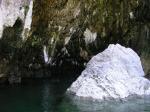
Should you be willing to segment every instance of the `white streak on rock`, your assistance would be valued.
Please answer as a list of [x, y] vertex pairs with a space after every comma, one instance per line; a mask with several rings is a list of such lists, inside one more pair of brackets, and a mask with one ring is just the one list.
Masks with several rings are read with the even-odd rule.
[[130, 15], [130, 19], [134, 19], [134, 15], [133, 12], [130, 12], [129, 15]]
[[47, 48], [46, 46], [43, 46], [43, 50], [44, 60], [47, 65], [49, 62], [49, 57], [48, 53]]
[[[0, 38], [2, 37], [3, 34], [3, 13], [2, 13], [2, 10], [0, 9]], [[1, 8], [1, 7], [0, 7]]]
[[84, 31], [84, 36], [85, 38], [84, 39], [87, 45], [88, 44], [89, 44], [95, 41], [97, 36], [97, 33], [93, 33], [87, 28], [85, 32]]
[[66, 37], [65, 40], [65, 44], [66, 46], [69, 42], [71, 38], [72, 37]]
[[22, 39], [25, 40], [28, 36], [29, 32], [31, 29], [32, 19], [33, 5], [33, 0], [30, 1], [29, 9], [27, 13], [25, 21], [24, 28], [22, 35]]

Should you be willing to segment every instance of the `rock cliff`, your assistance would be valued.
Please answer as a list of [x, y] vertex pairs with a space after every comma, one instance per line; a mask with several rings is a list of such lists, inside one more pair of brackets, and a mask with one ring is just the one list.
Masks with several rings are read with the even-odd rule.
[[60, 67], [68, 66], [72, 65], [79, 66], [85, 66], [86, 62], [90, 60], [92, 56], [102, 51], [110, 44], [120, 43], [121, 44], [133, 48], [140, 56], [142, 60], [146, 74], [148, 74], [149, 70], [150, 62], [150, 37], [149, 32], [150, 14], [149, 16], [150, 8], [150, 1], [148, 0], [91, 0], [34, 0], [0, 0], [0, 38], [1, 36], [0, 45], [0, 72], [1, 76], [13, 76], [9, 74], [12, 74], [21, 76], [36, 77], [32, 74], [38, 70], [43, 72], [43, 68], [46, 69], [53, 66]]

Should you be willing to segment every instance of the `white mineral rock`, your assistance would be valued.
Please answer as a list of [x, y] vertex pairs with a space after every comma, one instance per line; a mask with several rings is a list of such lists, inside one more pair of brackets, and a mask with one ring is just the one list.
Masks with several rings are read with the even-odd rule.
[[101, 53], [98, 54], [91, 59], [87, 65], [86, 69], [82, 72], [81, 76], [75, 81], [67, 91], [68, 92], [80, 97], [86, 97], [96, 99], [115, 98], [125, 98], [131, 95], [150, 95], [150, 81], [142, 76], [144, 76], [144, 74], [143, 70], [139, 56], [131, 49], [130, 48], [126, 48], [118, 44], [116, 45], [109, 45], [109, 46], [106, 50]]
[[46, 62], [48, 65], [49, 61], [49, 58], [48, 51], [46, 46], [43, 46], [43, 51], [45, 64]]
[[[2, 34], [3, 34], [3, 16], [2, 16], [3, 14], [2, 14], [2, 10], [0, 9], [0, 39], [2, 37]], [[1, 7], [0, 7], [1, 8]]]
[[129, 15], [130, 15], [130, 19], [134, 19], [134, 15], [133, 12], [130, 12]]
[[84, 39], [87, 45], [88, 44], [89, 44], [95, 41], [97, 37], [97, 33], [93, 33], [87, 28], [84, 33], [84, 37], [86, 37]]
[[0, 0], [0, 38], [2, 37], [3, 31], [5, 27], [13, 27], [13, 26], [15, 23], [17, 19], [18, 19], [22, 20], [23, 24], [25, 20], [25, 6], [28, 6], [29, 5], [29, 1], [31, 0]]
[[33, 0], [30, 1], [29, 9], [26, 16], [25, 20], [24, 29], [22, 35], [22, 39], [25, 40], [28, 36], [29, 32], [31, 29], [32, 19], [33, 5]]

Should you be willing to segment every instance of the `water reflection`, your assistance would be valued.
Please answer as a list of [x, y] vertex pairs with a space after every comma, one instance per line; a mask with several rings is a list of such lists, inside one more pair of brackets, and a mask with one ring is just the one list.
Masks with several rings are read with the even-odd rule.
[[50, 91], [50, 88], [49, 83], [45, 82], [44, 87], [43, 85], [42, 96], [42, 106], [44, 111], [42, 112], [48, 112], [49, 110], [50, 103], [48, 102], [50, 102], [49, 99], [50, 93], [49, 95]]
[[[78, 112], [150, 112], [150, 97], [142, 97], [140, 98], [131, 98], [125, 101], [124, 99], [124, 101], [120, 100], [116, 101], [104, 101], [102, 102], [94, 101], [79, 99], [81, 100], [77, 99], [72, 99], [72, 101], [73, 105], [74, 105], [78, 108]], [[73, 112], [75, 111], [71, 111], [69, 112]]]
[[47, 81], [36, 82], [32, 81], [24, 85], [12, 86], [6, 86], [0, 87], [0, 112], [150, 112], [150, 97], [138, 98], [128, 99], [130, 100], [124, 101], [111, 101], [99, 102], [87, 100], [75, 99], [72, 97], [66, 95], [65, 92], [67, 88], [70, 84], [67, 83], [69, 82], [58, 82], [54, 83], [49, 80], [45, 80]]

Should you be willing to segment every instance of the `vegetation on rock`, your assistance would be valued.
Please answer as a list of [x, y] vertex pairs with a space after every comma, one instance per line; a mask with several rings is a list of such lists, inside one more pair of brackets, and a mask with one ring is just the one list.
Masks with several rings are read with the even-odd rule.
[[[4, 32], [3, 37], [0, 41], [0, 59], [5, 61], [0, 63], [0, 74], [4, 74], [2, 65], [7, 66], [10, 65], [6, 63], [12, 63], [12, 67], [16, 66], [20, 67], [16, 70], [24, 70], [30, 72], [31, 70], [40, 69], [51, 66], [56, 66], [58, 67], [66, 65], [69, 66], [71, 65], [84, 66], [87, 61], [94, 55], [102, 51], [110, 44], [120, 43], [119, 44], [133, 48], [142, 58], [144, 67], [146, 74], [150, 70], [149, 65], [150, 67], [150, 37], [149, 33], [150, 27], [150, 0], [87, 0], [34, 0], [32, 23], [32, 27], [30, 33], [30, 35], [24, 43], [21, 39], [21, 33], [23, 29], [23, 25], [16, 25], [19, 24], [24, 24], [17, 20], [15, 26], [5, 28]], [[43, 46], [46, 46], [48, 54], [52, 62], [47, 65], [44, 63], [43, 50]], [[85, 33], [88, 29], [91, 35], [95, 33], [97, 37], [90, 44], [84, 40], [90, 40], [84, 38], [91, 38], [90, 36], [85, 37]], [[25, 6], [26, 12], [29, 7]], [[7, 68], [5, 71], [9, 71]]]

